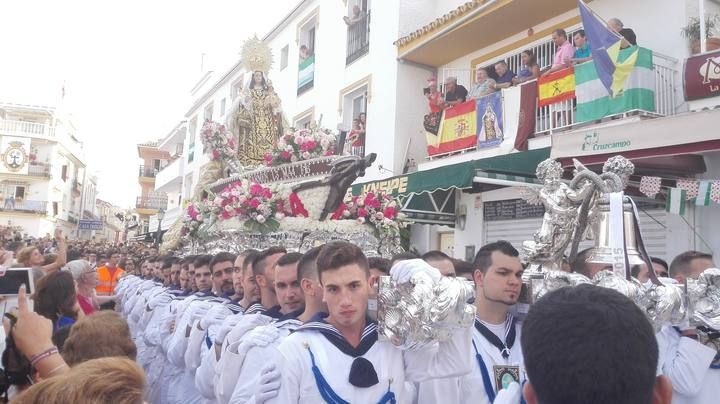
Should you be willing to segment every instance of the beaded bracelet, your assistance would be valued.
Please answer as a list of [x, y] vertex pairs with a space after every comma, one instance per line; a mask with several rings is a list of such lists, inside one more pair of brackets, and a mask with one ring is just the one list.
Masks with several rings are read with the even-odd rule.
[[54, 346], [53, 347], [45, 351], [38, 354], [34, 355], [30, 358], [30, 362], [31, 366], [35, 367], [36, 364], [42, 360], [52, 355], [60, 353], [59, 352], [58, 347]]

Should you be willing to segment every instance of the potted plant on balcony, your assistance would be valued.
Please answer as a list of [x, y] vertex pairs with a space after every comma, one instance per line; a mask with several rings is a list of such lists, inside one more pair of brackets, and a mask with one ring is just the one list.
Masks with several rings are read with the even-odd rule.
[[[690, 41], [691, 52], [693, 55], [700, 53], [700, 19], [696, 17], [692, 17], [687, 25], [681, 29], [682, 36]], [[716, 15], [706, 17], [706, 36], [705, 40], [706, 46], [706, 50], [709, 51], [720, 49], [720, 38], [714, 37], [720, 24], [720, 18]]]

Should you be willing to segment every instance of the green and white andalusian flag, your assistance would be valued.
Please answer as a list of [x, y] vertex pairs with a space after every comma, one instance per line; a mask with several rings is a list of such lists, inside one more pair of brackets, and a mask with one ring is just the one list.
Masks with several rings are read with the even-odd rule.
[[306, 85], [314, 81], [314, 55], [307, 58], [299, 64], [298, 83], [298, 88], [302, 88]]
[[577, 107], [576, 122], [584, 122], [601, 119], [607, 116], [618, 114], [634, 110], [641, 110], [651, 112], [655, 112], [655, 73], [653, 69], [653, 55], [650, 49], [633, 46], [619, 51], [618, 62], [629, 74], [620, 93], [613, 98], [598, 76], [595, 63], [591, 61], [575, 66], [576, 91]]
[[687, 191], [683, 189], [679, 188], [669, 188], [666, 203], [666, 211], [673, 214], [684, 215], [685, 211], [685, 207], [687, 198]]
[[711, 181], [699, 181], [698, 195], [695, 201], [696, 206], [709, 206], [711, 199]]

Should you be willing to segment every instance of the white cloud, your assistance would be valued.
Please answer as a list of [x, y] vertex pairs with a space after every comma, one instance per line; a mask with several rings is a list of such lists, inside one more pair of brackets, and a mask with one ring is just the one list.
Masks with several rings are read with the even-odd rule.
[[206, 53], [205, 64], [217, 72], [224, 72], [236, 61], [243, 41], [256, 32], [260, 38], [293, 8], [299, 0], [240, 0], [168, 1], [164, 0], [88, 1], [24, 1], [2, 2], [3, 22], [0, 26], [0, 37], [4, 38], [0, 68], [0, 97], [2, 101], [51, 105], [58, 101], [61, 87], [65, 81], [67, 108], [73, 113], [79, 136], [84, 140], [89, 167], [99, 175], [99, 197], [124, 207], [132, 206], [139, 189], [137, 182], [137, 143], [164, 137], [183, 116], [191, 104], [189, 90], [201, 76], [200, 66], [201, 54]]

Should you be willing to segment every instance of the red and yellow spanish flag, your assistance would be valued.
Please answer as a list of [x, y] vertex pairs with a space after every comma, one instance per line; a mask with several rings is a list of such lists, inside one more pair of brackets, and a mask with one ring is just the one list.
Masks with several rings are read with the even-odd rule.
[[477, 143], [476, 108], [476, 101], [472, 100], [464, 103], [459, 104], [445, 110], [443, 116], [438, 133], [434, 143], [428, 138], [428, 154], [431, 156], [475, 147]]
[[565, 69], [557, 71], [545, 76], [541, 76], [538, 80], [538, 106], [541, 107], [562, 101], [575, 98], [575, 76], [573, 66]]

